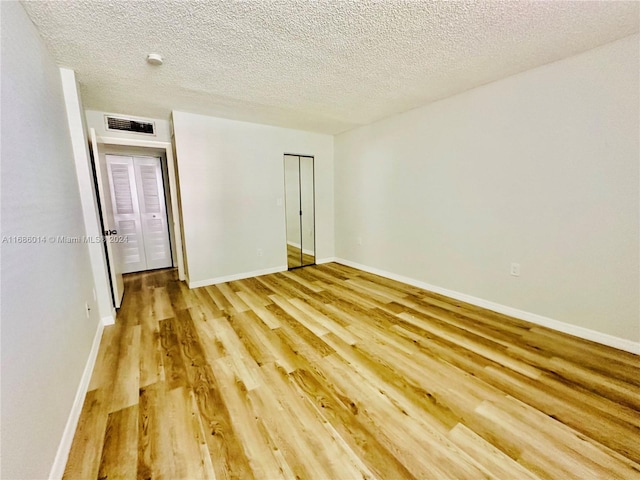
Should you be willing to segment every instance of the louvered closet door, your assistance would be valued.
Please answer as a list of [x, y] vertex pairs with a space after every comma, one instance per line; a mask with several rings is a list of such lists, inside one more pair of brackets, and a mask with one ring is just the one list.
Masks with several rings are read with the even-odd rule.
[[147, 269], [153, 269], [171, 267], [172, 263], [167, 220], [163, 180], [160, 159], [151, 157], [134, 157], [134, 167], [135, 171], [142, 229]]
[[126, 236], [128, 241], [114, 244], [115, 248], [119, 249], [120, 257], [122, 264], [122, 273], [127, 273], [146, 270], [147, 266], [140, 215], [133, 158], [128, 156], [106, 155], [108, 173], [115, 226], [118, 236]]

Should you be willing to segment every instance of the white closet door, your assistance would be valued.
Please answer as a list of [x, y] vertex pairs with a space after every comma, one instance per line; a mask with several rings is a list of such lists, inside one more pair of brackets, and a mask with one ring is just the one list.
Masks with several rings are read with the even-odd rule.
[[166, 209], [163, 180], [160, 159], [151, 157], [134, 157], [134, 166], [137, 183], [137, 187], [140, 210], [140, 218], [142, 227], [147, 269], [153, 269], [171, 267], [172, 263]]
[[146, 270], [147, 266], [140, 215], [133, 158], [128, 156], [106, 155], [115, 227], [119, 236], [126, 236], [128, 241], [114, 244], [119, 250], [119, 256], [121, 260], [122, 273], [127, 273]]

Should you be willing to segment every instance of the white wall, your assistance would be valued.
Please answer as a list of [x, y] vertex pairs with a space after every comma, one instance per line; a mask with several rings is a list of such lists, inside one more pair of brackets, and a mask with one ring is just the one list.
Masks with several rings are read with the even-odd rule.
[[[160, 119], [140, 117], [133, 115], [110, 112], [106, 112], [91, 110], [85, 110], [86, 119], [88, 128], [94, 128], [98, 137], [123, 138], [167, 142], [171, 142], [170, 124], [169, 119]], [[107, 114], [114, 115], [120, 117], [124, 117], [144, 121], [151, 121], [155, 123], [155, 136], [122, 131], [106, 130], [105, 121], [104, 116]]]
[[[639, 39], [636, 35], [570, 58], [517, 75], [335, 137], [336, 193], [336, 255], [347, 260], [633, 342], [640, 341], [639, 220]], [[510, 261], [522, 264], [520, 278], [509, 275]]]
[[[315, 156], [316, 180], [316, 222], [317, 260], [334, 256], [333, 160], [333, 137], [326, 135], [178, 112], [172, 112], [180, 187], [186, 255], [190, 285], [206, 284], [227, 277], [286, 268], [286, 238], [284, 200], [284, 176], [283, 153], [307, 154]], [[262, 249], [263, 256], [257, 257], [257, 249]], [[282, 199], [282, 205], [277, 205], [278, 199]]]
[[[2, 437], [2, 478], [44, 478], [48, 476], [67, 421], [99, 321], [92, 294], [93, 283], [91, 265], [87, 246], [75, 244], [48, 244], [1, 244], [1, 299], [2, 335], [1, 345]], [[2, 160], [1, 198], [2, 236], [41, 235], [47, 237], [54, 235], [82, 236], [85, 229], [59, 70], [19, 2], [1, 2]], [[93, 307], [90, 320], [85, 317], [85, 300]]]

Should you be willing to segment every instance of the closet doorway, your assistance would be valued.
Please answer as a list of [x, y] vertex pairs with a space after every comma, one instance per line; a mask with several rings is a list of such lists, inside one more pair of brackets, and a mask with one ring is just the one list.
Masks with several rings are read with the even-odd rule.
[[[97, 206], [104, 237], [105, 260], [110, 282], [114, 309], [120, 308], [124, 293], [123, 266], [121, 249], [123, 236], [120, 236], [114, 221], [112, 197], [106, 155], [125, 157], [145, 157], [160, 158], [163, 184], [162, 191], [166, 203], [161, 203], [164, 207], [168, 221], [169, 249], [171, 256], [170, 266], [177, 266], [179, 280], [185, 280], [184, 262], [180, 215], [178, 200], [178, 188], [172, 143], [144, 140], [134, 138], [102, 137], [98, 136], [94, 128], [89, 128], [90, 137], [89, 148], [95, 183]], [[136, 187], [136, 198], [138, 192]]]
[[115, 228], [118, 241], [115, 247], [119, 249], [119, 255], [122, 274], [173, 266], [167, 217], [166, 198], [161, 159], [158, 157], [105, 154], [109, 186], [110, 222]]
[[314, 157], [305, 155], [284, 154], [285, 190], [286, 236], [288, 269], [293, 269], [315, 264], [315, 204], [314, 181]]

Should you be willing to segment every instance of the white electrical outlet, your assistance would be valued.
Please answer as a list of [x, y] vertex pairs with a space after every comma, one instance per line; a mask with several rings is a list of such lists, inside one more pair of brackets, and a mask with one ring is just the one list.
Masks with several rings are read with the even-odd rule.
[[258, 257], [262, 257], [263, 255], [263, 250], [259, 248], [258, 250], [257, 248], [257, 255]]
[[520, 275], [520, 264], [518, 263], [511, 263], [510, 268], [510, 274], [513, 276], [519, 277]]

